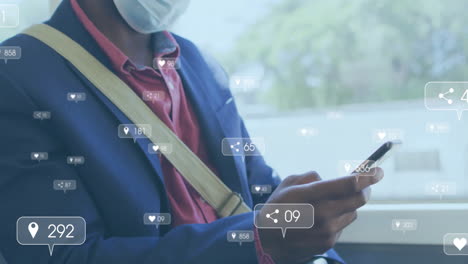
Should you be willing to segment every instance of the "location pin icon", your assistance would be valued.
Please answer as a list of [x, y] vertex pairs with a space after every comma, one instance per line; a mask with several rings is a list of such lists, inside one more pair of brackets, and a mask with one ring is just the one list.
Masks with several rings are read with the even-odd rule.
[[232, 232], [231, 235], [234, 240], [236, 236], [236, 233], [234, 232]]
[[33, 239], [34, 239], [38, 231], [39, 227], [37, 223], [33, 222], [32, 222], [28, 225], [28, 229]]
[[348, 174], [351, 168], [351, 165], [348, 163], [347, 162], [344, 166], [345, 169]]
[[129, 131], [129, 128], [128, 127], [124, 127], [123, 129], [125, 134], [127, 135]]

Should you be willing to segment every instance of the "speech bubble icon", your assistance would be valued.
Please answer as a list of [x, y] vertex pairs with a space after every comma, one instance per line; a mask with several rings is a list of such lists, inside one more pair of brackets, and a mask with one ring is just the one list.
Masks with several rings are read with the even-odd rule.
[[14, 28], [18, 27], [19, 23], [19, 19], [20, 13], [19, 6], [16, 4], [0, 4], [0, 28]]
[[67, 190], [68, 191], [76, 190], [77, 187], [76, 180], [54, 180], [53, 183], [53, 190], [64, 191], [65, 194]]
[[374, 129], [372, 133], [372, 138], [374, 142], [379, 143], [384, 143], [389, 141], [402, 140], [404, 139], [404, 132], [402, 129], [390, 128], [380, 128], [378, 129]]
[[457, 112], [458, 120], [461, 120], [464, 111], [468, 110], [468, 82], [428, 82], [425, 87], [425, 106], [427, 110], [434, 111], [453, 111]]
[[439, 199], [442, 200], [443, 196], [455, 196], [457, 193], [457, 186], [456, 182], [436, 181], [432, 182], [430, 182], [425, 185], [425, 194], [431, 196], [439, 196]]
[[436, 135], [440, 134], [444, 134], [449, 133], [451, 129], [450, 124], [442, 122], [427, 122], [426, 125], [426, 132], [432, 134], [436, 134]]
[[86, 93], [80, 92], [69, 92], [71, 93], [67, 93], [67, 99], [68, 101], [72, 101], [76, 103], [84, 101], [86, 101]]
[[22, 55], [22, 51], [21, 47], [13, 46], [6, 47], [8, 46], [4, 46], [0, 47], [0, 59], [3, 59], [7, 64], [8, 60], [17, 60], [21, 59]]
[[227, 232], [227, 241], [230, 242], [238, 243], [241, 245], [245, 242], [253, 242], [254, 240], [254, 232], [250, 230], [233, 230]]
[[67, 156], [67, 164], [72, 165], [83, 165], [85, 162], [85, 158], [82, 156]]
[[224, 138], [221, 145], [222, 147], [222, 154], [225, 156], [257, 156], [265, 154], [266, 148], [265, 142], [264, 138], [258, 137], [260, 138]]
[[277, 204], [273, 203], [269, 203], [265, 204], [257, 204], [254, 208], [254, 225], [259, 229], [280, 229], [285, 238], [287, 229], [308, 229], [313, 227], [314, 223], [314, 207], [310, 204], [300, 203], [296, 204], [292, 203]]
[[395, 231], [401, 231], [404, 233], [407, 231], [416, 231], [418, 227], [418, 223], [417, 219], [393, 219], [392, 222], [392, 230]]
[[163, 58], [155, 58], [153, 61], [153, 68], [156, 69], [164, 70], [173, 69], [177, 69], [181, 66], [180, 65], [178, 61], [178, 58], [165, 57]]
[[357, 182], [359, 179], [359, 177], [363, 177], [367, 176], [372, 177], [376, 175], [377, 171], [372, 169], [375, 162], [370, 160], [363, 161], [361, 160], [340, 160], [338, 164], [338, 168], [337, 169], [338, 175], [349, 175], [354, 174], [356, 177]]
[[168, 143], [161, 143], [155, 144], [151, 143], [149, 144], [148, 145], [148, 153], [153, 154], [162, 154], [167, 155], [172, 154], [173, 150], [173, 148], [172, 144]]
[[270, 185], [252, 185], [251, 188], [251, 193], [254, 194], [260, 194], [258, 195], [268, 194], [272, 192], [272, 186]]
[[48, 153], [46, 152], [33, 152], [30, 154], [31, 160], [39, 161], [39, 162], [43, 160], [48, 160]]
[[47, 245], [51, 256], [55, 245], [82, 245], [86, 239], [86, 222], [84, 218], [77, 216], [22, 216], [17, 221], [16, 228], [17, 242], [22, 245]]
[[311, 127], [303, 127], [298, 130], [298, 134], [301, 136], [306, 137], [313, 137], [319, 135], [319, 130], [317, 128]]
[[235, 75], [230, 78], [230, 89], [235, 92], [242, 93], [243, 93], [259, 89], [262, 85], [262, 81], [260, 77], [261, 76], [247, 75]]
[[33, 114], [33, 118], [37, 120], [42, 120], [51, 119], [51, 112], [47, 111], [34, 111]]
[[153, 102], [153, 103], [157, 101], [161, 101], [165, 99], [165, 93], [162, 91], [144, 91], [142, 95], [142, 97], [144, 101], [148, 101]]
[[122, 124], [118, 126], [118, 136], [119, 138], [128, 139], [132, 139], [136, 144], [136, 140], [140, 138], [144, 138], [151, 137], [152, 130], [151, 125], [147, 124]]
[[145, 226], [146, 225], [155, 225], [157, 229], [161, 225], [169, 225], [172, 223], [172, 219], [171, 214], [167, 213], [145, 213], [143, 218]]
[[444, 252], [447, 255], [453, 256], [460, 255], [468, 255], [468, 233], [449, 233], [444, 236], [443, 240]]

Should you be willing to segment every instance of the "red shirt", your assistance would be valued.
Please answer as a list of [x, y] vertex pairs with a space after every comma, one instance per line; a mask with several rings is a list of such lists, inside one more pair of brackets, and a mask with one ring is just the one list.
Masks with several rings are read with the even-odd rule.
[[[159, 71], [149, 67], [136, 65], [102, 33], [96, 27], [80, 7], [76, 0], [71, 0], [72, 6], [79, 19], [87, 30], [110, 59], [115, 74], [129, 85], [142, 99], [145, 92], [153, 92], [158, 94], [157, 100], [146, 100], [145, 102], [158, 117], [211, 169], [216, 173], [214, 167], [210, 164], [196, 116], [190, 104], [185, 95], [181, 79], [174, 67], [161, 67], [158, 63], [154, 65], [159, 67]], [[203, 201], [199, 194], [192, 188], [166, 158], [161, 157], [161, 164], [164, 176], [165, 187], [172, 210], [173, 227], [184, 224], [203, 223], [209, 223], [218, 219], [216, 212], [210, 205]], [[168, 32], [158, 32], [154, 38], [154, 59], [165, 58], [176, 59], [179, 55], [179, 48], [173, 36]]]
[[[157, 100], [144, 100], [150, 108], [186, 145], [216, 174], [217, 172], [210, 162], [205, 148], [205, 144], [201, 134], [197, 118], [190, 104], [185, 95], [181, 79], [174, 67], [162, 67], [158, 63], [154, 63], [158, 70], [145, 66], [136, 65], [98, 29], [88, 17], [79, 5], [76, 0], [70, 0], [77, 17], [111, 61], [114, 73], [128, 85], [138, 95], [143, 99], [146, 92], [158, 93]], [[172, 223], [173, 227], [185, 224], [204, 223], [209, 223], [218, 219], [216, 211], [202, 199], [200, 195], [185, 180], [166, 158], [161, 157], [161, 165], [163, 171], [166, 191], [171, 207]], [[168, 31], [153, 34], [154, 61], [158, 62], [161, 57], [172, 60], [179, 58], [180, 49], [172, 35]], [[270, 257], [264, 253], [259, 239], [257, 230], [255, 230], [255, 243], [260, 263], [265, 264], [273, 263]]]

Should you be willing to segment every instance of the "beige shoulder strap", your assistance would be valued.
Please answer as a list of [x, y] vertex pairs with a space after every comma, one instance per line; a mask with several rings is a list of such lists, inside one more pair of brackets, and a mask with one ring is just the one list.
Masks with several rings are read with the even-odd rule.
[[147, 136], [154, 144], [165, 143], [171, 143], [173, 150], [172, 154], [166, 154], [165, 156], [181, 174], [216, 211], [220, 217], [224, 217], [252, 211], [243, 201], [240, 195], [231, 191], [187, 146], [178, 138], [126, 84], [77, 43], [61, 32], [45, 24], [39, 24], [26, 29], [23, 33], [31, 36], [45, 43], [70, 62], [129, 118], [135, 124], [149, 124], [156, 133]]

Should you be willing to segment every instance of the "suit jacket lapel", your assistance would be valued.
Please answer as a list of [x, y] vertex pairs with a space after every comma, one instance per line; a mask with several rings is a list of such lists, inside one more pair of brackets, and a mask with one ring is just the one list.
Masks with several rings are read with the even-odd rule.
[[[216, 104], [212, 103], [219, 101], [215, 93], [220, 87], [213, 87], [215, 82], [211, 82], [204, 79], [199, 78], [197, 73], [184, 55], [184, 47], [181, 47], [182, 53], [180, 60], [180, 68], [179, 72], [183, 81], [185, 90], [196, 112], [202, 132], [205, 138], [210, 139], [206, 143], [210, 154], [210, 158], [214, 161], [216, 167], [220, 173], [220, 177], [226, 185], [236, 192], [242, 195], [247, 204], [252, 205], [251, 196], [248, 193], [247, 181], [241, 181], [241, 177], [245, 174], [245, 170], [241, 169], [236, 162], [234, 157], [223, 156], [221, 152], [221, 141], [226, 137], [226, 133], [218, 117]], [[208, 96], [210, 90], [214, 95]], [[208, 69], [207, 66], [202, 68]]]
[[[62, 1], [62, 2], [50, 20], [46, 23], [64, 33], [78, 43], [110, 70], [112, 71], [111, 63], [109, 59], [101, 49], [94, 39], [86, 30], [76, 16], [69, 1]], [[75, 67], [67, 61], [67, 65], [70, 67], [89, 89], [88, 90], [96, 96], [109, 110], [116, 118], [120, 124], [128, 124], [133, 123], [103, 94]], [[151, 164], [158, 176], [157, 179], [161, 185], [161, 187], [164, 187], [164, 182], [162, 170], [158, 159], [148, 153], [148, 145], [152, 142], [147, 138], [141, 138], [136, 141], [137, 144], [145, 154], [146, 157]], [[117, 132], [117, 125], [116, 127], [116, 134]]]

